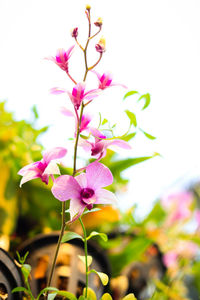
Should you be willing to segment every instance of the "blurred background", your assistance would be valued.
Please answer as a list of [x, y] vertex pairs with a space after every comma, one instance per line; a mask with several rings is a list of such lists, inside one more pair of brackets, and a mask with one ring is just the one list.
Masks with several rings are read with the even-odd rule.
[[[102, 34], [106, 39], [106, 51], [101, 62], [96, 70], [100, 72], [111, 71], [115, 82], [125, 84], [129, 90], [139, 91], [140, 96], [147, 93], [151, 94], [151, 102], [148, 108], [142, 111], [142, 102], [137, 102], [138, 96], [134, 95], [122, 101], [127, 91], [120, 87], [115, 87], [107, 90], [88, 107], [88, 112], [94, 112], [93, 124], [97, 125], [99, 121], [99, 113], [112, 124], [116, 124], [117, 135], [123, 134], [127, 130], [128, 120], [123, 111], [127, 108], [136, 114], [138, 125], [136, 136], [130, 141], [132, 149], [128, 151], [110, 152], [102, 162], [110, 167], [115, 179], [111, 188], [118, 196], [118, 209], [100, 214], [98, 226], [111, 235], [117, 246], [120, 242], [121, 234], [127, 233], [128, 237], [123, 249], [112, 252], [112, 242], [109, 251], [111, 265], [115, 266], [120, 257], [128, 257], [113, 270], [113, 277], [126, 276], [129, 280], [129, 290], [131, 285], [130, 274], [137, 277], [141, 266], [134, 264], [134, 272], [129, 274], [131, 261], [148, 261], [149, 253], [164, 255], [160, 260], [163, 267], [169, 269], [169, 278], [177, 278], [173, 281], [175, 292], [181, 287], [182, 295], [188, 294], [179, 271], [192, 277], [186, 280], [197, 282], [188, 299], [197, 299], [200, 275], [198, 257], [200, 219], [199, 215], [200, 175], [199, 111], [200, 27], [199, 13], [200, 5], [199, 1], [170, 1], [147, 0], [137, 1], [94, 1], [89, 1], [93, 22], [99, 17], [103, 18]], [[0, 227], [4, 248], [14, 250], [24, 240], [42, 232], [46, 233], [60, 228], [60, 203], [53, 198], [48, 187], [35, 180], [19, 188], [20, 176], [16, 175], [20, 168], [29, 163], [41, 159], [41, 150], [61, 145], [69, 150], [61, 171], [71, 173], [73, 148], [73, 118], [67, 118], [60, 113], [60, 108], [64, 106], [71, 109], [71, 104], [65, 95], [51, 95], [49, 91], [52, 87], [59, 87], [71, 90], [73, 86], [64, 73], [55, 64], [45, 59], [55, 55], [58, 48], [68, 49], [74, 42], [70, 34], [70, 29], [79, 26], [79, 40], [84, 43], [87, 32], [87, 21], [84, 14], [85, 6], [89, 2], [78, 0], [70, 1], [32, 0], [0, 0], [0, 167]], [[70, 60], [70, 69], [74, 77], [80, 82], [83, 76], [82, 57], [77, 46]], [[89, 51], [89, 59], [93, 64], [98, 57], [92, 42]], [[78, 164], [83, 166], [89, 157], [80, 149]], [[158, 284], [160, 292], [162, 291], [173, 282], [169, 280]], [[89, 87], [97, 84], [95, 76], [89, 73]], [[138, 245], [129, 243], [129, 239], [132, 234], [138, 238]], [[137, 257], [127, 255], [137, 247], [141, 250]], [[88, 220], [88, 230], [95, 227], [91, 216]], [[146, 278], [138, 284], [140, 292], [147, 281]], [[152, 135], [149, 139], [139, 128]], [[176, 296], [171, 295], [171, 299], [187, 299]], [[149, 285], [147, 294], [152, 294]]]

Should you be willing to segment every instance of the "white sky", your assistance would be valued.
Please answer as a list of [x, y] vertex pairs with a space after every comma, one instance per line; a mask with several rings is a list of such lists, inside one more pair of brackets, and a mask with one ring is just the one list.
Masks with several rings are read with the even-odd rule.
[[[178, 187], [194, 177], [200, 178], [199, 107], [200, 99], [199, 90], [200, 68], [200, 0], [126, 0], [122, 1], [112, 0], [90, 1], [94, 22], [99, 16], [103, 18], [103, 34], [106, 38], [107, 44], [107, 50], [97, 70], [101, 71], [108, 70], [112, 72], [116, 82], [125, 83], [131, 90], [137, 90], [141, 93], [150, 92], [152, 101], [149, 108], [138, 116], [140, 125], [143, 129], [157, 137], [156, 141], [149, 141], [141, 135], [132, 142], [133, 149], [127, 156], [140, 156], [152, 154], [154, 151], [162, 154], [163, 158], [156, 158], [130, 169], [125, 174], [131, 178], [128, 193], [120, 197], [120, 207], [124, 209], [137, 202], [141, 213], [150, 208], [153, 200], [177, 182]], [[28, 119], [30, 115], [30, 108], [36, 103], [41, 118], [39, 125], [52, 124], [51, 129], [43, 140], [44, 147], [59, 146], [68, 146], [67, 141], [72, 129], [72, 121], [68, 121], [58, 112], [61, 105], [71, 103], [62, 96], [53, 96], [49, 94], [49, 89], [56, 86], [63, 87], [70, 90], [72, 86], [64, 73], [57, 66], [42, 58], [53, 56], [58, 48], [62, 47], [68, 49], [73, 43], [70, 33], [71, 28], [78, 26], [83, 39], [87, 23], [84, 13], [86, 1], [82, 0], [0, 0], [0, 99], [8, 99], [8, 108], [13, 111], [18, 119], [24, 118]], [[111, 118], [113, 122], [118, 122], [122, 128], [126, 125], [122, 121], [122, 98], [125, 91], [117, 87], [105, 92], [105, 97], [97, 99], [90, 107], [96, 112], [101, 111], [105, 117]], [[78, 47], [71, 60], [72, 74], [81, 81], [83, 71], [81, 58], [78, 54]], [[129, 108], [136, 109], [136, 98], [126, 100]], [[91, 61], [95, 62], [97, 55], [91, 47]]]

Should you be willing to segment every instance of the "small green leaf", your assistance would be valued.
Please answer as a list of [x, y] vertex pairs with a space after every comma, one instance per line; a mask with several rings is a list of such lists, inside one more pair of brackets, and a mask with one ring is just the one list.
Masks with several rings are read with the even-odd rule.
[[77, 300], [77, 299], [74, 294], [71, 293], [66, 291], [59, 291], [58, 290], [57, 295], [63, 296], [70, 300]]
[[24, 280], [27, 281], [28, 281], [28, 278], [31, 271], [31, 266], [27, 264], [23, 264], [21, 268], [21, 271], [24, 277]]
[[64, 234], [63, 237], [61, 241], [63, 243], [67, 242], [73, 239], [81, 239], [82, 241], [82, 237], [78, 234], [74, 232], [68, 232]]
[[[60, 291], [56, 288], [52, 287], [47, 287], [43, 289], [42, 289], [38, 295], [36, 299], [37, 300], [39, 300], [41, 295], [45, 293], [45, 292], [52, 291], [56, 291], [54, 292]], [[49, 294], [48, 296], [48, 300], [52, 300], [55, 298], [56, 294], [56, 293], [51, 294], [53, 293]], [[54, 295], [54, 298], [52, 297], [53, 298], [50, 297], [49, 299], [49, 295], [50, 296], [53, 295]]]
[[29, 291], [24, 287], [17, 287], [13, 289], [12, 292], [12, 293], [19, 292], [23, 292], [21, 291], [29, 293]]
[[[89, 256], [87, 256], [87, 260], [88, 268], [92, 263], [92, 256], [87, 255]], [[79, 259], [85, 264], [86, 264], [85, 256], [78, 255]]]
[[84, 215], [90, 213], [96, 212], [102, 210], [99, 208], [92, 208], [94, 209], [83, 211], [85, 212], [81, 215]]
[[109, 121], [107, 119], [103, 119], [102, 124], [103, 125], [107, 123]]
[[137, 132], [133, 132], [135, 133], [131, 133], [126, 135], [120, 138], [123, 140], [128, 142], [130, 140], [136, 136]]
[[105, 233], [101, 233], [94, 231], [92, 232], [91, 232], [89, 236], [87, 238], [88, 241], [89, 239], [96, 236], [100, 236], [101, 237], [103, 241], [107, 242], [108, 238], [106, 234]]
[[109, 293], [105, 293], [105, 295], [104, 293], [101, 299], [102, 300], [112, 300], [112, 298], [110, 294]]
[[137, 300], [133, 293], [129, 293], [131, 294], [126, 295], [122, 300]]
[[88, 272], [93, 273], [94, 273], [98, 275], [101, 281], [104, 286], [108, 284], [109, 279], [108, 275], [102, 272], [97, 272], [97, 271], [93, 269]]
[[128, 97], [130, 96], [138, 93], [137, 91], [130, 91], [128, 92], [124, 95], [123, 100], [124, 100]]
[[77, 299], [80, 300], [88, 300], [82, 295]]
[[[50, 293], [49, 295], [48, 293], [48, 297], [47, 300], [54, 300], [57, 294], [58, 293]], [[38, 299], [39, 299], [39, 298], [38, 297]]]
[[89, 137], [90, 136], [87, 136], [80, 134], [80, 137], [83, 139], [87, 140]]
[[150, 134], [146, 132], [140, 128], [140, 131], [142, 131], [144, 135], [148, 138], [152, 140], [156, 139], [156, 137], [151, 135], [152, 134]]
[[145, 103], [142, 109], [143, 109], [143, 110], [149, 106], [151, 100], [150, 95], [148, 92], [147, 94], [145, 94], [139, 97], [138, 101], [142, 100], [143, 98], [145, 101]]
[[[92, 289], [88, 287], [87, 295], [87, 299], [92, 300], [97, 300], [96, 294], [95, 293]], [[83, 292], [83, 296], [85, 296], [86, 290], [86, 288], [84, 288]]]
[[39, 115], [35, 104], [32, 108], [32, 111], [34, 115], [35, 120], [39, 118]]
[[134, 113], [129, 111], [130, 110], [125, 110], [126, 113], [130, 121], [130, 125], [134, 125], [136, 127], [137, 126], [137, 122], [136, 117]]

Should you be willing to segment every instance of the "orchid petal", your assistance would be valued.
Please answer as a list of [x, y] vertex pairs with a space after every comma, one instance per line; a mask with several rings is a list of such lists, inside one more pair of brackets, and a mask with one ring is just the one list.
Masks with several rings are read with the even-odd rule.
[[56, 198], [61, 201], [65, 201], [71, 199], [78, 199], [80, 198], [80, 194], [81, 188], [77, 181], [71, 176], [67, 175], [62, 175], [55, 180], [52, 188], [52, 192], [55, 198]]
[[80, 146], [87, 152], [87, 151], [91, 151], [92, 147], [92, 143], [84, 139], [80, 138], [78, 144]]
[[62, 107], [60, 108], [60, 112], [66, 116], [71, 117], [75, 117], [74, 113], [67, 109], [68, 108]]
[[50, 90], [51, 95], [52, 94], [59, 95], [60, 94], [67, 93], [67, 91], [63, 89], [56, 87], [52, 88]]
[[61, 147], [55, 147], [55, 148], [48, 150], [44, 152], [43, 157], [44, 161], [48, 164], [51, 160], [58, 159], [59, 159], [65, 156], [67, 152], [67, 150], [65, 148]]
[[87, 186], [87, 181], [86, 174], [84, 173], [81, 174], [75, 177], [76, 181], [77, 181], [81, 188], [86, 188]]
[[94, 190], [99, 189], [97, 188], [105, 187], [113, 183], [113, 177], [111, 171], [104, 165], [98, 162], [93, 162], [86, 167], [86, 174], [88, 186]]
[[36, 162], [35, 162], [28, 165], [24, 167], [18, 171], [18, 174], [24, 176], [27, 172], [32, 170], [39, 169], [39, 167], [41, 163], [40, 161]]
[[95, 203], [96, 204], [117, 204], [117, 199], [114, 193], [111, 192], [107, 190], [103, 189], [99, 189], [95, 191], [95, 194], [97, 199]]
[[50, 175], [55, 174], [60, 175], [60, 171], [58, 166], [57, 165], [55, 161], [51, 161], [46, 168], [42, 175]]
[[131, 146], [125, 141], [118, 139], [114, 140], [109, 140], [105, 141], [105, 146], [106, 148], [112, 145], [114, 145], [124, 149], [131, 149]]
[[28, 172], [24, 174], [20, 182], [20, 188], [22, 185], [23, 184], [31, 180], [36, 178], [40, 178], [41, 177], [40, 173], [36, 170], [28, 170], [30, 171], [26, 171]]
[[70, 204], [69, 210], [70, 216], [70, 220], [73, 221], [74, 221], [79, 218], [82, 214], [86, 206], [86, 205], [81, 202], [78, 199], [74, 198], [75, 199], [71, 199]]

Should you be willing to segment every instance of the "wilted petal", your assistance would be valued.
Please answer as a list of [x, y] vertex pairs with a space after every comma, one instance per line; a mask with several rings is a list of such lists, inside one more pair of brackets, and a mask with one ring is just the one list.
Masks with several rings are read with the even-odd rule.
[[26, 172], [23, 176], [20, 182], [20, 187], [21, 187], [23, 183], [24, 185], [24, 183], [36, 178], [40, 178], [41, 177], [40, 173], [36, 170], [30, 170]]
[[43, 157], [44, 161], [48, 164], [51, 160], [58, 159], [59, 159], [65, 156], [67, 152], [67, 150], [65, 148], [61, 147], [55, 147], [55, 148], [48, 150], [44, 152]]
[[67, 175], [62, 175], [55, 180], [52, 188], [52, 192], [55, 198], [56, 198], [61, 201], [65, 201], [71, 199], [80, 199], [80, 194], [81, 188], [77, 181], [71, 176]]
[[101, 187], [105, 187], [113, 183], [113, 177], [111, 171], [104, 165], [98, 162], [93, 162], [86, 167], [86, 174], [88, 186], [89, 187], [95, 190], [101, 188]]
[[60, 171], [58, 166], [57, 165], [55, 161], [51, 161], [48, 165], [44, 171], [42, 175], [48, 175], [55, 174], [60, 175]]
[[117, 204], [117, 199], [114, 193], [111, 192], [107, 190], [103, 189], [99, 189], [95, 191], [95, 194], [97, 199], [95, 203], [96, 204], [113, 204], [111, 205]]

